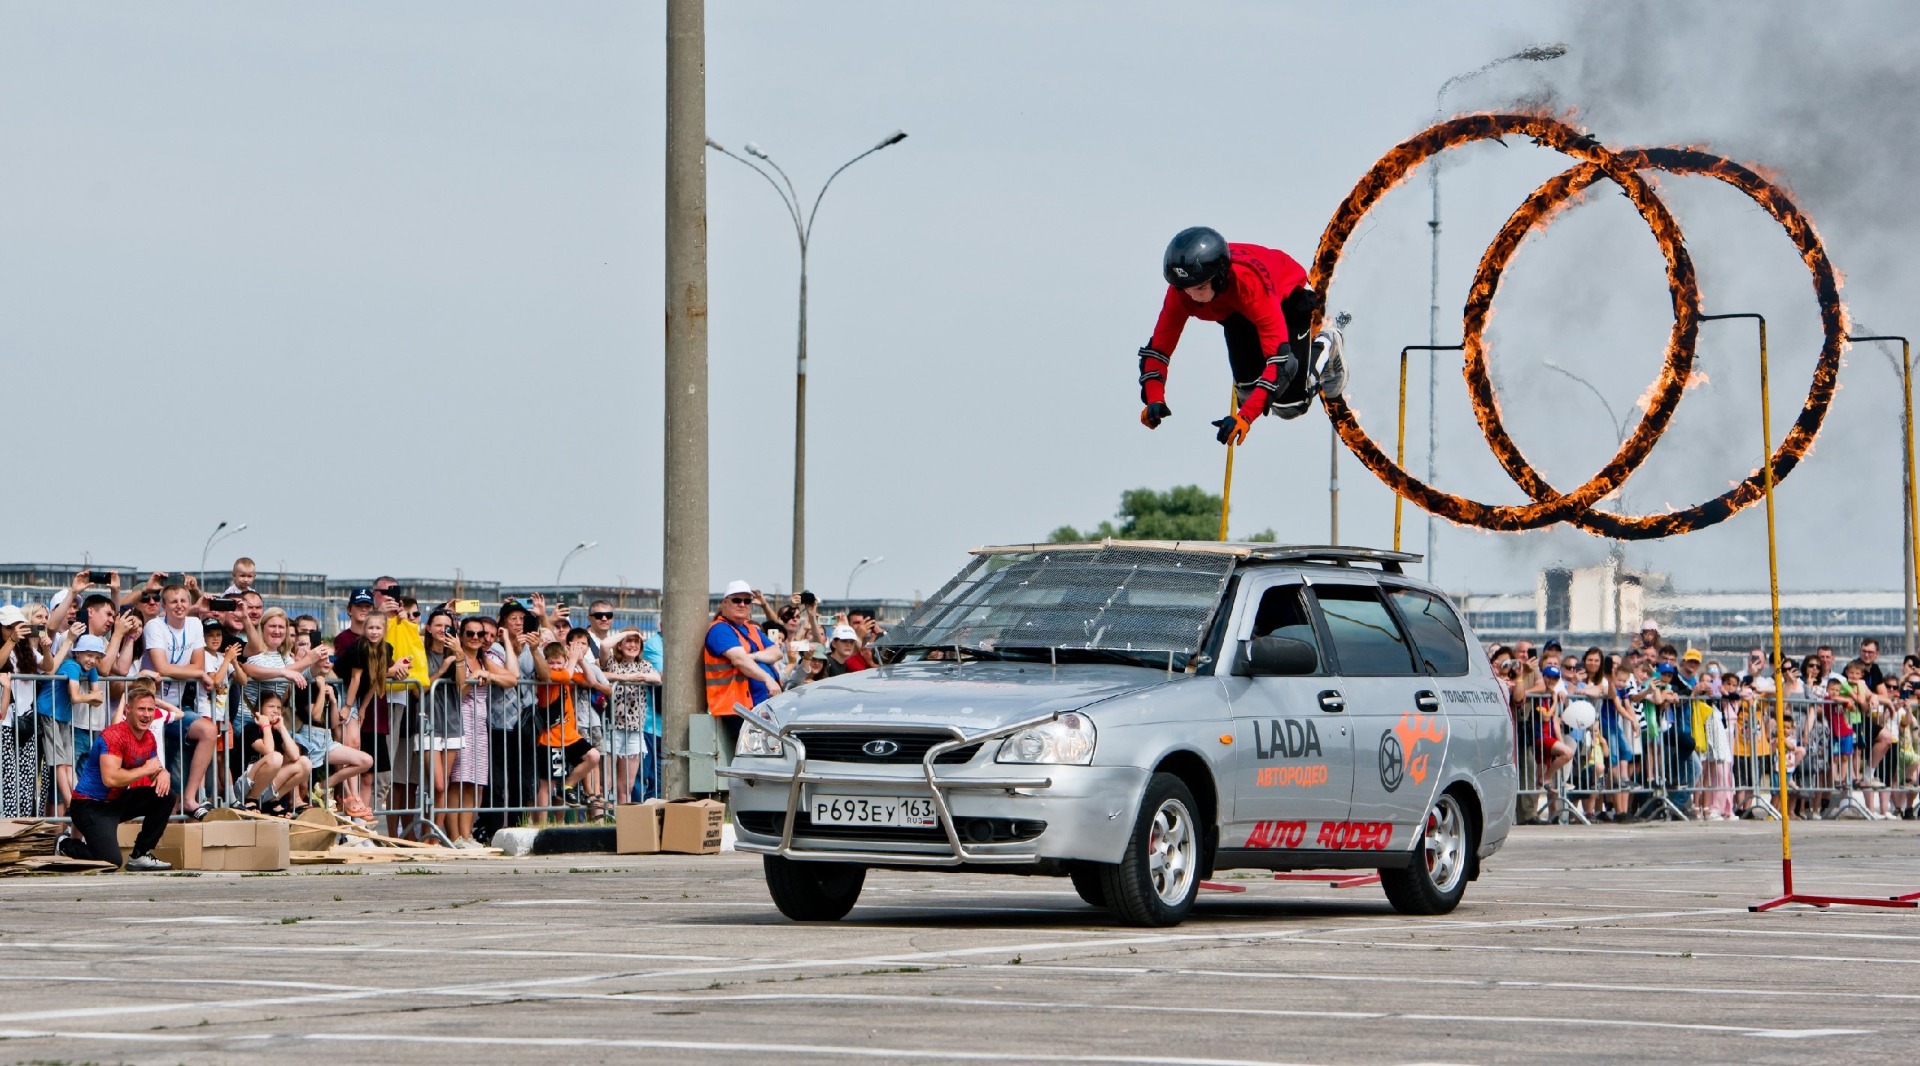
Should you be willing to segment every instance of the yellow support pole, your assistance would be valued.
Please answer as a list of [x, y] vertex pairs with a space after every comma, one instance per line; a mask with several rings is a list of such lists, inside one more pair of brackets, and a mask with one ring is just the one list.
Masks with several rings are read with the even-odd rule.
[[1790, 802], [1786, 776], [1784, 679], [1779, 676], [1778, 665], [1783, 662], [1776, 522], [1775, 489], [1773, 473], [1767, 334], [1765, 319], [1756, 315], [1759, 332], [1759, 368], [1763, 438], [1762, 467], [1766, 511], [1773, 661], [1776, 665], [1775, 690], [1776, 732], [1776, 775], [1779, 779], [1782, 834], [1783, 886], [1787, 896], [1793, 893], [1791, 879]]
[[[1218, 540], [1225, 543], [1228, 539], [1228, 526], [1235, 446], [1231, 441], [1227, 444], [1222, 500], [1222, 511], [1220, 520]], [[1238, 392], [1230, 387], [1230, 400], [1229, 417], [1237, 410]]]
[[[1400, 354], [1399, 385], [1395, 463], [1404, 473], [1405, 467], [1405, 440], [1406, 432], [1408, 359], [1410, 351], [1460, 351], [1465, 348], [1462, 344], [1446, 345], [1411, 345], [1403, 347]], [[1399, 552], [1401, 544], [1402, 516], [1404, 499], [1396, 492], [1394, 505], [1393, 550]]]

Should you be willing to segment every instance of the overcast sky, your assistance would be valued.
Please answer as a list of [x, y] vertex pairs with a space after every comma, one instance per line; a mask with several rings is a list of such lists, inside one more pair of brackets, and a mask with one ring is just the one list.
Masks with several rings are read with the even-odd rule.
[[[12, 473], [0, 558], [189, 567], [218, 521], [250, 524], [216, 554], [251, 553], [265, 569], [547, 581], [571, 544], [598, 539], [569, 581], [660, 581], [664, 20], [662, 3], [246, 3], [0, 6], [0, 352]], [[1904, 4], [1152, 3], [712, 3], [708, 4], [708, 134], [725, 145], [757, 141], [810, 193], [834, 167], [898, 126], [911, 137], [843, 174], [821, 210], [811, 261], [810, 586], [837, 597], [858, 558], [884, 555], [856, 591], [897, 597], [932, 591], [976, 544], [1025, 540], [1109, 517], [1125, 488], [1220, 483], [1222, 450], [1211, 438], [1229, 380], [1217, 328], [1193, 325], [1173, 361], [1170, 422], [1151, 434], [1138, 425], [1135, 358], [1160, 302], [1159, 254], [1174, 230], [1199, 223], [1309, 259], [1331, 209], [1378, 155], [1428, 122], [1446, 78], [1533, 43], [1565, 41], [1565, 60], [1511, 64], [1449, 93], [1449, 111], [1546, 101], [1614, 145], [1691, 142], [1756, 161], [1793, 187], [1829, 242], [1855, 316], [1878, 331], [1920, 330], [1913, 306], [1916, 14]], [[1496, 378], [1516, 439], [1564, 490], [1600, 467], [1617, 442], [1598, 400], [1540, 365], [1549, 357], [1592, 379], [1623, 419], [1656, 373], [1669, 321], [1658, 252], [1624, 199], [1599, 192], [1516, 257], [1490, 334]], [[766, 184], [729, 159], [709, 156], [714, 580], [788, 586], [796, 246], [783, 209]], [[1882, 353], [1853, 352], [1821, 446], [1782, 488], [1783, 571], [1793, 589], [1899, 587], [1901, 530], [1897, 388]], [[1776, 431], [1800, 404], [1819, 340], [1810, 286], [1785, 237], [1738, 195], [1698, 179], [1658, 180], [1688, 235], [1710, 311], [1763, 310], [1774, 324]], [[1425, 340], [1428, 267], [1425, 182], [1393, 192], [1351, 245], [1329, 299], [1355, 315], [1349, 357], [1362, 422], [1391, 449], [1395, 351]], [[1752, 470], [1760, 446], [1750, 332], [1706, 326], [1699, 356], [1707, 375], [1625, 497], [1632, 510], [1695, 503]], [[1237, 463], [1233, 528], [1314, 544], [1327, 540], [1328, 428], [1319, 410], [1295, 422], [1261, 421]], [[1454, 152], [1445, 171], [1441, 337], [1453, 341], [1472, 263], [1513, 206], [1564, 161], [1518, 142]], [[1518, 590], [1544, 562], [1599, 560], [1606, 545], [1574, 530], [1500, 536], [1444, 528], [1436, 577], [1452, 589]], [[1686, 541], [1631, 546], [1629, 558], [1692, 588], [1764, 588], [1764, 524], [1758, 508]], [[1474, 427], [1456, 364], [1441, 363], [1439, 484], [1493, 502], [1520, 502]], [[1340, 532], [1347, 542], [1389, 543], [1392, 496], [1343, 452]], [[1411, 464], [1425, 467], [1424, 365], [1413, 376]], [[1410, 508], [1407, 544], [1419, 551], [1425, 527]]]

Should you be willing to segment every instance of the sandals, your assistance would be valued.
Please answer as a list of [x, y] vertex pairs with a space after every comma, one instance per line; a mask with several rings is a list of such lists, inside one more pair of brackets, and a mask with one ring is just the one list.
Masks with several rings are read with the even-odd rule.
[[211, 805], [203, 802], [194, 807], [189, 813], [188, 816], [191, 820], [197, 822], [204, 821], [213, 809]]
[[370, 821], [373, 817], [373, 810], [360, 797], [354, 795], [348, 797], [341, 808], [347, 817], [356, 821]]

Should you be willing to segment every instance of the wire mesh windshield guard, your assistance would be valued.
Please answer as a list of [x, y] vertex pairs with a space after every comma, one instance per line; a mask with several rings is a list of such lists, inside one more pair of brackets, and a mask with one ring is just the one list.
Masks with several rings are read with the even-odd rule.
[[902, 623], [892, 628], [880, 643], [883, 648], [954, 648], [990, 654], [1015, 650], [1098, 651], [1190, 657], [1201, 650], [1236, 560], [1231, 555], [1133, 548], [1080, 548], [979, 555]]

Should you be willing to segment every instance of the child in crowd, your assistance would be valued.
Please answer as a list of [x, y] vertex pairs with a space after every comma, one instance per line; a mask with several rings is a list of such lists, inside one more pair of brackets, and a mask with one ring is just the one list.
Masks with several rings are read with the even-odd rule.
[[[569, 646], [556, 640], [546, 643], [536, 661], [536, 675], [542, 683], [537, 690], [537, 724], [542, 728], [536, 737], [537, 763], [536, 807], [543, 809], [554, 805], [554, 781], [562, 782], [562, 800], [584, 800], [579, 791], [580, 783], [599, 766], [599, 753], [579, 734], [574, 707], [574, 687], [584, 676], [580, 661], [585, 652], [585, 642]], [[544, 809], [536, 815], [536, 823], [544, 823], [546, 816]]]
[[261, 693], [251, 719], [245, 726], [242, 738], [243, 751], [250, 764], [235, 780], [243, 795], [242, 808], [295, 816], [302, 807], [300, 796], [311, 776], [312, 764], [302, 752], [287, 725], [287, 698], [279, 692], [268, 690]]
[[627, 630], [603, 644], [602, 670], [611, 689], [606, 750], [615, 760], [615, 778], [621, 803], [640, 798], [635, 796], [635, 784], [647, 751], [644, 728], [647, 705], [648, 686], [658, 684], [661, 676], [643, 659], [643, 637], [637, 630]]
[[1706, 820], [1732, 820], [1734, 807], [1732, 764], [1733, 756], [1733, 734], [1725, 718], [1726, 708], [1716, 699], [1708, 702], [1704, 720], [1702, 785], [1697, 802]]

